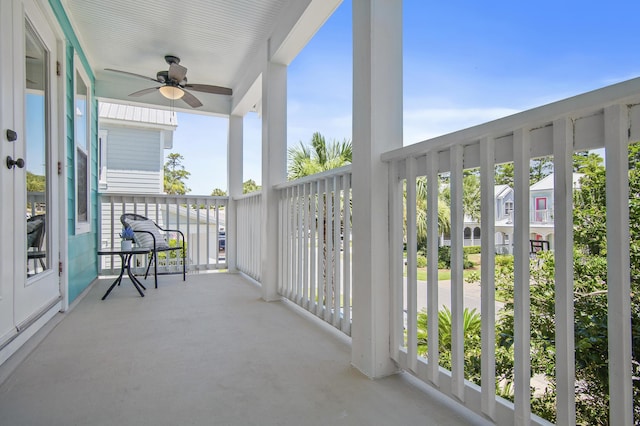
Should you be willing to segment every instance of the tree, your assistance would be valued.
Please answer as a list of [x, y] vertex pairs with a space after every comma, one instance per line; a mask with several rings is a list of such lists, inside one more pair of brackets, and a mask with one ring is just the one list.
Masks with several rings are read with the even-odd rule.
[[261, 190], [261, 186], [256, 183], [253, 179], [249, 179], [243, 183], [243, 192], [244, 194], [254, 192]]
[[590, 174], [597, 173], [597, 171], [603, 167], [603, 158], [595, 153], [590, 152], [586, 151], [578, 152], [573, 155], [573, 171], [579, 173], [588, 173]]
[[45, 192], [46, 180], [44, 175], [37, 175], [28, 171], [27, 170], [26, 184], [27, 192]]
[[166, 194], [179, 194], [183, 195], [190, 191], [185, 182], [190, 175], [190, 172], [186, 171], [182, 163], [184, 157], [178, 153], [171, 153], [167, 155], [167, 160], [164, 166], [164, 190]]
[[[416, 220], [418, 247], [425, 247], [427, 236], [427, 181], [425, 177], [419, 177], [416, 181]], [[449, 206], [441, 194], [439, 194], [437, 207], [438, 211], [438, 230], [439, 234], [445, 234], [450, 232], [451, 224], [451, 218]], [[406, 188], [404, 196], [406, 200]], [[404, 204], [406, 209], [406, 202]], [[406, 222], [405, 229], [406, 231]]]
[[[481, 315], [474, 309], [464, 308], [462, 325], [465, 344], [465, 378], [479, 384], [480, 377], [481, 353]], [[439, 342], [438, 353], [439, 357], [438, 361], [439, 365], [450, 370], [452, 366], [451, 350], [452, 346], [452, 314], [448, 306], [444, 306], [438, 313], [438, 338]], [[417, 349], [418, 355], [425, 357], [428, 355], [428, 319], [426, 311], [424, 309], [418, 313], [417, 320]]]
[[477, 222], [480, 222], [481, 202], [481, 196], [480, 179], [476, 173], [469, 173], [463, 177], [463, 209], [465, 214], [473, 220]]
[[[531, 160], [529, 172], [530, 182], [529, 184], [532, 185], [536, 183], [553, 172], [553, 162], [552, 157], [547, 156]], [[495, 166], [495, 176], [494, 180], [496, 185], [507, 185], [513, 188], [514, 184], [514, 163], [506, 163]]]
[[514, 184], [514, 163], [507, 163], [496, 166], [495, 171], [495, 185], [507, 185], [513, 188]]
[[211, 196], [227, 196], [227, 192], [219, 188], [216, 188], [212, 191]]
[[[585, 173], [574, 195], [574, 265], [574, 311], [576, 399], [576, 415], [578, 424], [603, 424], [603, 419], [607, 419], [609, 406], [608, 345], [606, 203], [606, 176], [601, 157], [592, 154], [579, 155], [573, 169]], [[555, 309], [554, 305], [555, 285], [553, 252], [539, 252], [530, 265], [531, 374], [543, 374], [548, 385], [543, 395], [534, 395], [532, 402], [533, 411], [551, 421], [555, 421]], [[632, 363], [634, 401], [640, 401], [640, 171], [637, 166], [640, 155], [640, 144], [631, 145], [629, 152], [629, 192], [631, 291]], [[496, 333], [498, 346], [511, 349], [513, 341], [513, 264], [496, 271], [496, 289], [507, 302], [501, 311]], [[504, 359], [496, 365], [497, 370], [509, 372], [512, 368], [513, 359]], [[640, 407], [636, 403], [634, 410], [636, 424], [640, 419]], [[505, 380], [512, 381], [512, 373], [508, 373]]]
[[[464, 214], [471, 219], [477, 222], [480, 222], [481, 202], [481, 194], [479, 174], [479, 169], [470, 169], [464, 171], [463, 180], [463, 188], [462, 201]], [[442, 191], [442, 198], [450, 209], [451, 203], [451, 199], [450, 178], [448, 177], [442, 182], [446, 185]]]
[[294, 146], [288, 150], [288, 179], [292, 180], [340, 167], [352, 163], [352, 146], [351, 141], [346, 139], [341, 142], [335, 140], [331, 143], [327, 145], [324, 137], [319, 132], [315, 132], [312, 137], [311, 146], [305, 145], [301, 140], [299, 146]]
[[538, 182], [553, 172], [553, 162], [552, 157], [548, 156], [530, 160], [530, 186]]

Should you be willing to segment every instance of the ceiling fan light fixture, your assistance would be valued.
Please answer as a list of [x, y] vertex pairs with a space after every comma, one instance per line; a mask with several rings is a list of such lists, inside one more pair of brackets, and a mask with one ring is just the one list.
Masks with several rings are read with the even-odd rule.
[[183, 98], [184, 92], [180, 87], [170, 86], [162, 86], [159, 90], [162, 95], [166, 98], [171, 100], [175, 100]]

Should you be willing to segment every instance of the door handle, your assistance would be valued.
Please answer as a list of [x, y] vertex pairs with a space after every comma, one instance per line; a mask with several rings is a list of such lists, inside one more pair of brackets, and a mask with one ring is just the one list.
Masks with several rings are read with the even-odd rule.
[[14, 130], [8, 129], [6, 131], [6, 135], [7, 139], [9, 142], [13, 142], [17, 140], [17, 134]]
[[7, 168], [10, 169], [14, 168], [16, 166], [19, 168], [23, 168], [25, 165], [25, 161], [21, 158], [14, 160], [11, 156], [7, 156], [6, 161]]

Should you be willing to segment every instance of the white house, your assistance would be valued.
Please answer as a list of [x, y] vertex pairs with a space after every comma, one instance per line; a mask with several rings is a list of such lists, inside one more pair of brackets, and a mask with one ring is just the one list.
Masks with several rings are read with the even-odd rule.
[[[554, 173], [547, 176], [529, 187], [529, 226], [530, 240], [537, 240], [548, 241], [550, 250], [554, 248]], [[513, 219], [509, 213], [513, 212], [513, 190], [511, 190], [511, 201], [504, 202], [503, 217], [498, 217], [498, 209], [496, 212], [496, 246], [499, 252], [511, 252], [511, 246], [513, 243]], [[573, 173], [573, 190], [578, 189], [580, 184], [580, 179], [585, 175], [578, 173]], [[499, 203], [496, 199], [496, 205]], [[498, 245], [502, 245], [499, 249]]]
[[99, 137], [98, 141], [99, 157], [99, 191], [103, 193], [121, 193], [163, 194], [163, 170], [165, 150], [173, 148], [173, 133], [177, 127], [177, 117], [175, 112], [139, 106], [99, 102]]
[[[513, 210], [513, 201], [514, 203], [513, 189], [507, 185], [495, 185], [494, 190], [495, 212], [496, 225], [508, 222], [511, 218], [510, 214]], [[481, 235], [481, 222], [473, 219], [466, 214], [464, 217], [464, 228], [463, 233], [465, 246], [469, 246], [480, 245]], [[509, 237], [501, 232], [496, 232], [495, 243], [497, 247], [505, 244], [509, 245]], [[450, 245], [450, 239], [447, 234], [443, 242], [444, 245]]]

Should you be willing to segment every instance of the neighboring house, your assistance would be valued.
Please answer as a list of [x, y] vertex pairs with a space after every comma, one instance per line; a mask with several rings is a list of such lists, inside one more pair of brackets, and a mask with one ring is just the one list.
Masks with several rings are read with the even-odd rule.
[[[530, 187], [529, 205], [530, 215], [529, 227], [530, 231], [530, 240], [548, 241], [549, 249], [554, 249], [554, 216], [553, 212], [554, 198], [554, 177], [552, 173]], [[495, 238], [496, 252], [500, 254], [512, 253], [513, 237], [513, 219], [512, 214], [514, 207], [514, 190], [507, 185], [496, 185], [494, 189], [495, 205]], [[481, 223], [473, 220], [465, 215], [464, 224], [464, 246], [480, 245]], [[573, 186], [574, 190], [579, 188], [579, 182], [583, 175], [579, 173], [573, 173]], [[444, 235], [442, 245], [450, 245], [449, 236]]]
[[[513, 209], [514, 196], [512, 188], [507, 185], [496, 185], [494, 189], [495, 211], [496, 227], [511, 220], [511, 213]], [[480, 245], [481, 235], [481, 223], [465, 215], [464, 220], [464, 245], [469, 246]], [[497, 247], [505, 244], [509, 244], [509, 238], [506, 234], [496, 231], [495, 243]], [[450, 245], [450, 240], [448, 235], [444, 235], [442, 245]]]
[[98, 142], [99, 192], [104, 193], [160, 194], [164, 192], [164, 178], [163, 173], [165, 150], [173, 148], [173, 133], [177, 127], [177, 120], [175, 112], [137, 106], [99, 102], [99, 137]]
[[[98, 108], [99, 125], [98, 144], [98, 189], [101, 194], [125, 193], [140, 194], [162, 194], [164, 190], [164, 151], [173, 147], [173, 133], [177, 127], [177, 120], [175, 112], [137, 106], [100, 102]], [[101, 205], [101, 249], [109, 248], [119, 242], [118, 236], [121, 228], [119, 218], [123, 212], [122, 205], [114, 204], [113, 209], [113, 225], [111, 208], [107, 205]], [[111, 259], [107, 257], [102, 257], [102, 269], [109, 267]], [[115, 266], [119, 267], [119, 261], [117, 257]], [[165, 221], [159, 221], [161, 225]]]
[[[514, 191], [509, 185], [497, 185], [494, 187], [495, 205], [495, 244], [497, 253], [511, 252], [512, 236], [512, 230], [514, 202]], [[502, 229], [503, 226], [510, 227], [508, 232], [504, 232]]]
[[[554, 215], [553, 211], [554, 199], [554, 174], [552, 173], [536, 183], [530, 186], [529, 205], [530, 216], [529, 223], [530, 240], [540, 240], [549, 242], [548, 247], [554, 249]], [[512, 253], [511, 247], [513, 243], [513, 222], [510, 217], [506, 217], [499, 221], [496, 214], [496, 248], [498, 253]], [[573, 186], [574, 190], [579, 188], [580, 184], [580, 179], [585, 175], [578, 173], [573, 173]], [[513, 194], [511, 197], [511, 209], [513, 209]], [[500, 236], [502, 243], [497, 242]]]

